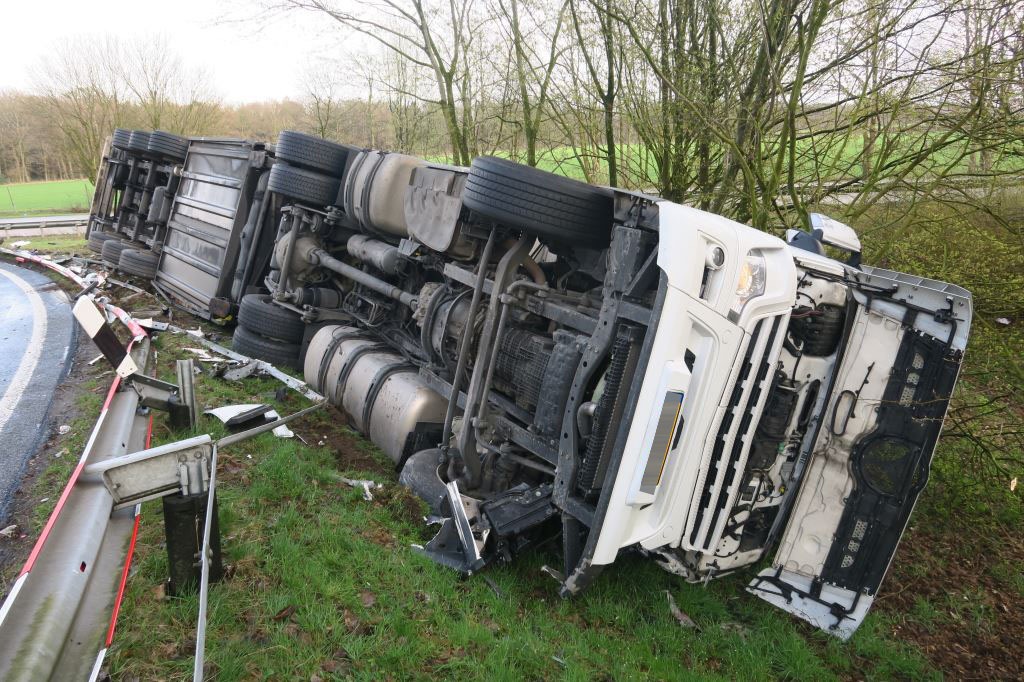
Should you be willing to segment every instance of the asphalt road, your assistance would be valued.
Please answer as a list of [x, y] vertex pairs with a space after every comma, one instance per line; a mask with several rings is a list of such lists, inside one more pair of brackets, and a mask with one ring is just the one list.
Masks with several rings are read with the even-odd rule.
[[0, 261], [0, 523], [5, 519], [12, 495], [19, 485], [27, 461], [36, 451], [45, 437], [47, 429], [47, 414], [57, 387], [64, 377], [74, 350], [75, 338], [74, 321], [66, 295], [45, 275]]

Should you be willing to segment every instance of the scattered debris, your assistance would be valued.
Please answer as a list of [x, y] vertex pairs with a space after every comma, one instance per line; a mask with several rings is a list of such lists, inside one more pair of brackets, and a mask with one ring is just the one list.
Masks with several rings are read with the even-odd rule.
[[[208, 409], [203, 413], [216, 417], [229, 427], [238, 426], [262, 418], [266, 419], [271, 411], [268, 404], [240, 404]], [[279, 418], [274, 411], [274, 419]]]
[[64, 455], [68, 454], [69, 452], [67, 448], [61, 450], [53, 455], [54, 458], [60, 458]]
[[669, 590], [664, 590], [667, 598], [670, 611], [672, 615], [682, 627], [689, 628], [693, 628], [697, 627], [695, 622], [685, 613], [679, 608], [674, 598]]
[[1017, 486], [1018, 482], [1018, 478], [1014, 477], [1010, 482], [1010, 486], [1009, 487], [1011, 492], [1014, 492]]
[[[275, 436], [282, 438], [292, 438], [295, 434], [287, 425], [283, 424], [282, 425], [275, 427], [272, 431]], [[265, 413], [264, 417], [269, 420], [276, 420], [281, 418], [278, 412], [272, 409]]]
[[223, 378], [230, 381], [238, 381], [249, 377], [258, 372], [259, 368], [258, 364], [254, 362], [248, 362], [226, 370], [223, 374]]
[[338, 480], [354, 488], [362, 488], [363, 492], [363, 496], [366, 501], [372, 501], [373, 497], [371, 491], [373, 489], [379, 489], [383, 487], [383, 484], [370, 480], [358, 480], [346, 478], [347, 477], [337, 476]]
[[31, 244], [31, 241], [27, 241], [23, 240], [21, 241], [17, 241], [12, 243], [11, 246], [14, 248], [18, 249]]
[[18, 533], [19, 528], [17, 524], [12, 524], [0, 530], [0, 536], [7, 538], [14, 538]]
[[995, 320], [998, 324], [1005, 326], [1007, 326], [1011, 324], [1011, 320], [1005, 317], [1000, 317]]
[[169, 327], [168, 323], [156, 321], [154, 321], [151, 316], [146, 318], [136, 318], [137, 323], [144, 328], [150, 329], [156, 331], [166, 331]]
[[104, 355], [100, 354], [86, 364], [90, 366], [94, 365], [94, 364], [103, 359], [104, 359]]
[[296, 606], [292, 605], [287, 605], [275, 614], [272, 618], [275, 621], [282, 621], [286, 620], [292, 616], [296, 611]]
[[504, 594], [500, 588], [494, 580], [490, 576], [484, 575], [483, 579], [499, 598], [504, 596]]
[[567, 667], [567, 664], [563, 657], [552, 655], [551, 657], [553, 661], [557, 663], [563, 667], [563, 668]]
[[68, 434], [71, 430], [70, 426], [65, 424], [60, 426], [59, 425], [58, 432], [60, 435], [64, 435]]
[[123, 288], [125, 288], [137, 293], [147, 293], [146, 291], [135, 285], [108, 277], [107, 282]]

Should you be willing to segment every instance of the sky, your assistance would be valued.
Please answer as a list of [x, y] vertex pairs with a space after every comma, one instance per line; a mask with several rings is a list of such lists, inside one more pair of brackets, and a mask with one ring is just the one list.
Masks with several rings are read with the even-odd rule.
[[255, 0], [3, 0], [3, 38], [0, 42], [0, 90], [32, 90], [34, 72], [47, 52], [77, 36], [121, 35], [131, 40], [139, 35], [161, 33], [188, 65], [204, 68], [215, 92], [227, 103], [235, 103], [301, 97], [304, 72], [309, 66], [344, 50], [345, 36], [329, 20], [295, 12], [254, 20]]

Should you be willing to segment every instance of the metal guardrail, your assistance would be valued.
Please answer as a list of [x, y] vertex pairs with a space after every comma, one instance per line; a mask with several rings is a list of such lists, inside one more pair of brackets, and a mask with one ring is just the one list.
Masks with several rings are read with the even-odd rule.
[[79, 226], [83, 227], [87, 225], [89, 220], [89, 214], [67, 214], [65, 215], [13, 217], [0, 217], [0, 229], [16, 229], [33, 228], [44, 229], [59, 227]]
[[[0, 680], [77, 679], [95, 681], [100, 675], [108, 649], [112, 642], [134, 550], [140, 509], [138, 503], [115, 504], [115, 496], [96, 472], [157, 455], [159, 450], [188, 445], [183, 441], [150, 450], [152, 417], [137, 408], [146, 403], [145, 391], [139, 391], [137, 384], [142, 378], [135, 373], [123, 378], [120, 368], [80, 459], [18, 578], [0, 609]], [[193, 679], [203, 680], [207, 614], [210, 574], [211, 528], [216, 490], [216, 451], [299, 418], [325, 405], [324, 397], [267, 363], [243, 356], [199, 336], [196, 341], [234, 360], [252, 364], [315, 403], [285, 417], [213, 442], [207, 489], [207, 504], [200, 552], [199, 609]], [[150, 339], [130, 314], [108, 303], [102, 307], [129, 329], [134, 339], [128, 350], [137, 368], [145, 368], [150, 357]], [[92, 275], [84, 277], [45, 258], [0, 247], [0, 253], [52, 269], [89, 291], [97, 281]], [[168, 331], [187, 334], [191, 332], [168, 325]], [[95, 342], [99, 334], [86, 330]]]
[[85, 234], [90, 220], [89, 214], [69, 214], [67, 215], [19, 217], [0, 217], [0, 236], [13, 238], [18, 237], [41, 237], [64, 234]]

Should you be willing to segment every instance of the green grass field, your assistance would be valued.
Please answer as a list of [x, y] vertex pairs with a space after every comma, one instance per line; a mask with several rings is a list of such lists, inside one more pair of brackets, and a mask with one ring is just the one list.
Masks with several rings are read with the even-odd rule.
[[92, 183], [84, 179], [73, 180], [8, 184], [0, 185], [0, 216], [11, 217], [26, 215], [57, 215], [66, 213], [87, 212], [94, 192]]

